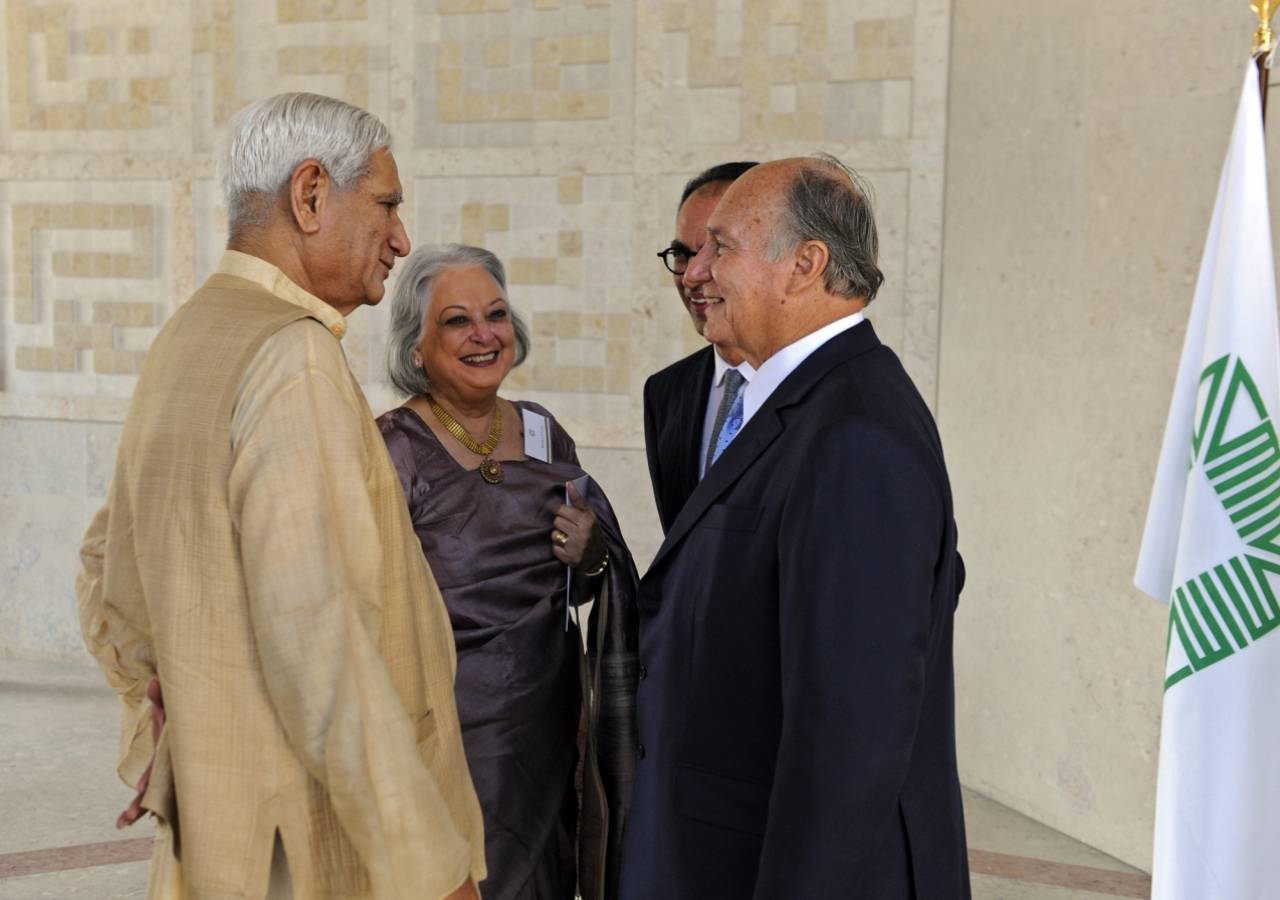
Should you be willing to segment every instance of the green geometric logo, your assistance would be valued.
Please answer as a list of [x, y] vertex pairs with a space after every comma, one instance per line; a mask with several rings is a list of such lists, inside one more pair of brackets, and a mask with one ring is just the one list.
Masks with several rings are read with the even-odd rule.
[[[1277, 600], [1280, 574], [1280, 442], [1254, 381], [1241, 360], [1225, 356], [1208, 366], [1201, 375], [1201, 390], [1208, 384], [1204, 408], [1192, 438], [1191, 466], [1199, 463], [1239, 535], [1250, 550], [1233, 557], [1177, 587], [1171, 600], [1166, 653], [1176, 633], [1190, 663], [1167, 677], [1165, 690], [1193, 674], [1243, 649], [1280, 625], [1280, 604]], [[1257, 424], [1228, 440], [1224, 435], [1237, 403], [1244, 404], [1238, 417]]]

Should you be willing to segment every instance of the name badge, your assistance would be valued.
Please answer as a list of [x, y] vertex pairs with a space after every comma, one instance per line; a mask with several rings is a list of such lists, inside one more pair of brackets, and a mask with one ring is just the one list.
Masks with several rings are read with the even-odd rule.
[[524, 438], [524, 451], [526, 456], [546, 462], [551, 463], [551, 452], [549, 434], [549, 425], [547, 417], [527, 409], [522, 411]]

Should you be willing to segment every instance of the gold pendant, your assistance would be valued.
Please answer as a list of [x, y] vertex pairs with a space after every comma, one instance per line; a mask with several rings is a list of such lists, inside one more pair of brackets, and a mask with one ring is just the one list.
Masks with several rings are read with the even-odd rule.
[[480, 463], [479, 470], [482, 477], [487, 483], [493, 484], [497, 484], [503, 481], [505, 476], [504, 470], [498, 461], [486, 456]]

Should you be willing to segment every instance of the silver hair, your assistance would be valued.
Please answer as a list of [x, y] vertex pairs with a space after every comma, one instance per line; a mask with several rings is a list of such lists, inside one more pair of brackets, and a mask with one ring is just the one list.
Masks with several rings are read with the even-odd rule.
[[873, 209], [873, 191], [869, 182], [832, 155], [822, 154], [804, 161], [783, 197], [778, 217], [778, 227], [766, 251], [766, 258], [775, 263], [807, 241], [820, 241], [826, 245], [829, 255], [825, 276], [825, 286], [828, 292], [852, 299], [861, 298], [868, 304], [873, 300], [885, 277], [877, 265], [878, 238]]
[[[446, 271], [465, 268], [479, 268], [491, 276], [506, 297], [507, 291], [504, 267], [496, 255], [486, 249], [461, 244], [427, 245], [413, 251], [403, 265], [403, 270], [394, 287], [391, 304], [386, 365], [387, 380], [404, 396], [417, 396], [431, 393], [431, 384], [424, 366], [415, 363], [414, 357], [424, 338], [436, 279]], [[524, 363], [530, 349], [530, 340], [526, 322], [511, 308], [508, 298], [508, 312], [514, 329], [516, 349], [514, 366]]]
[[385, 125], [372, 113], [334, 98], [308, 93], [284, 93], [257, 101], [235, 115], [220, 139], [217, 156], [217, 175], [228, 216], [229, 232], [233, 238], [244, 229], [267, 224], [281, 193], [287, 189], [296, 166], [311, 158], [319, 162], [338, 190], [349, 189], [370, 171], [369, 159], [376, 151], [391, 148], [391, 135]]

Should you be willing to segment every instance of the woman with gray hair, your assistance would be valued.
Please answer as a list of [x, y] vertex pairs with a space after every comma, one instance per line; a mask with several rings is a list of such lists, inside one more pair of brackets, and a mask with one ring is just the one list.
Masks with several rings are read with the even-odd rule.
[[[503, 265], [490, 251], [460, 244], [421, 248], [409, 256], [393, 293], [388, 354], [389, 381], [410, 399], [377, 420], [402, 482], [416, 533], [443, 595], [453, 624], [457, 655], [455, 691], [466, 755], [484, 816], [488, 878], [480, 885], [485, 900], [572, 900], [577, 889], [586, 900], [616, 897], [620, 848], [637, 751], [634, 710], [637, 658], [636, 571], [608, 500], [578, 465], [574, 442], [543, 406], [497, 396], [505, 376], [529, 353], [528, 332], [508, 303]], [[569, 630], [569, 609], [595, 598], [588, 630], [591, 654], [584, 658], [578, 629]], [[586, 736], [581, 817], [575, 780], [580, 722], [585, 718]]]

